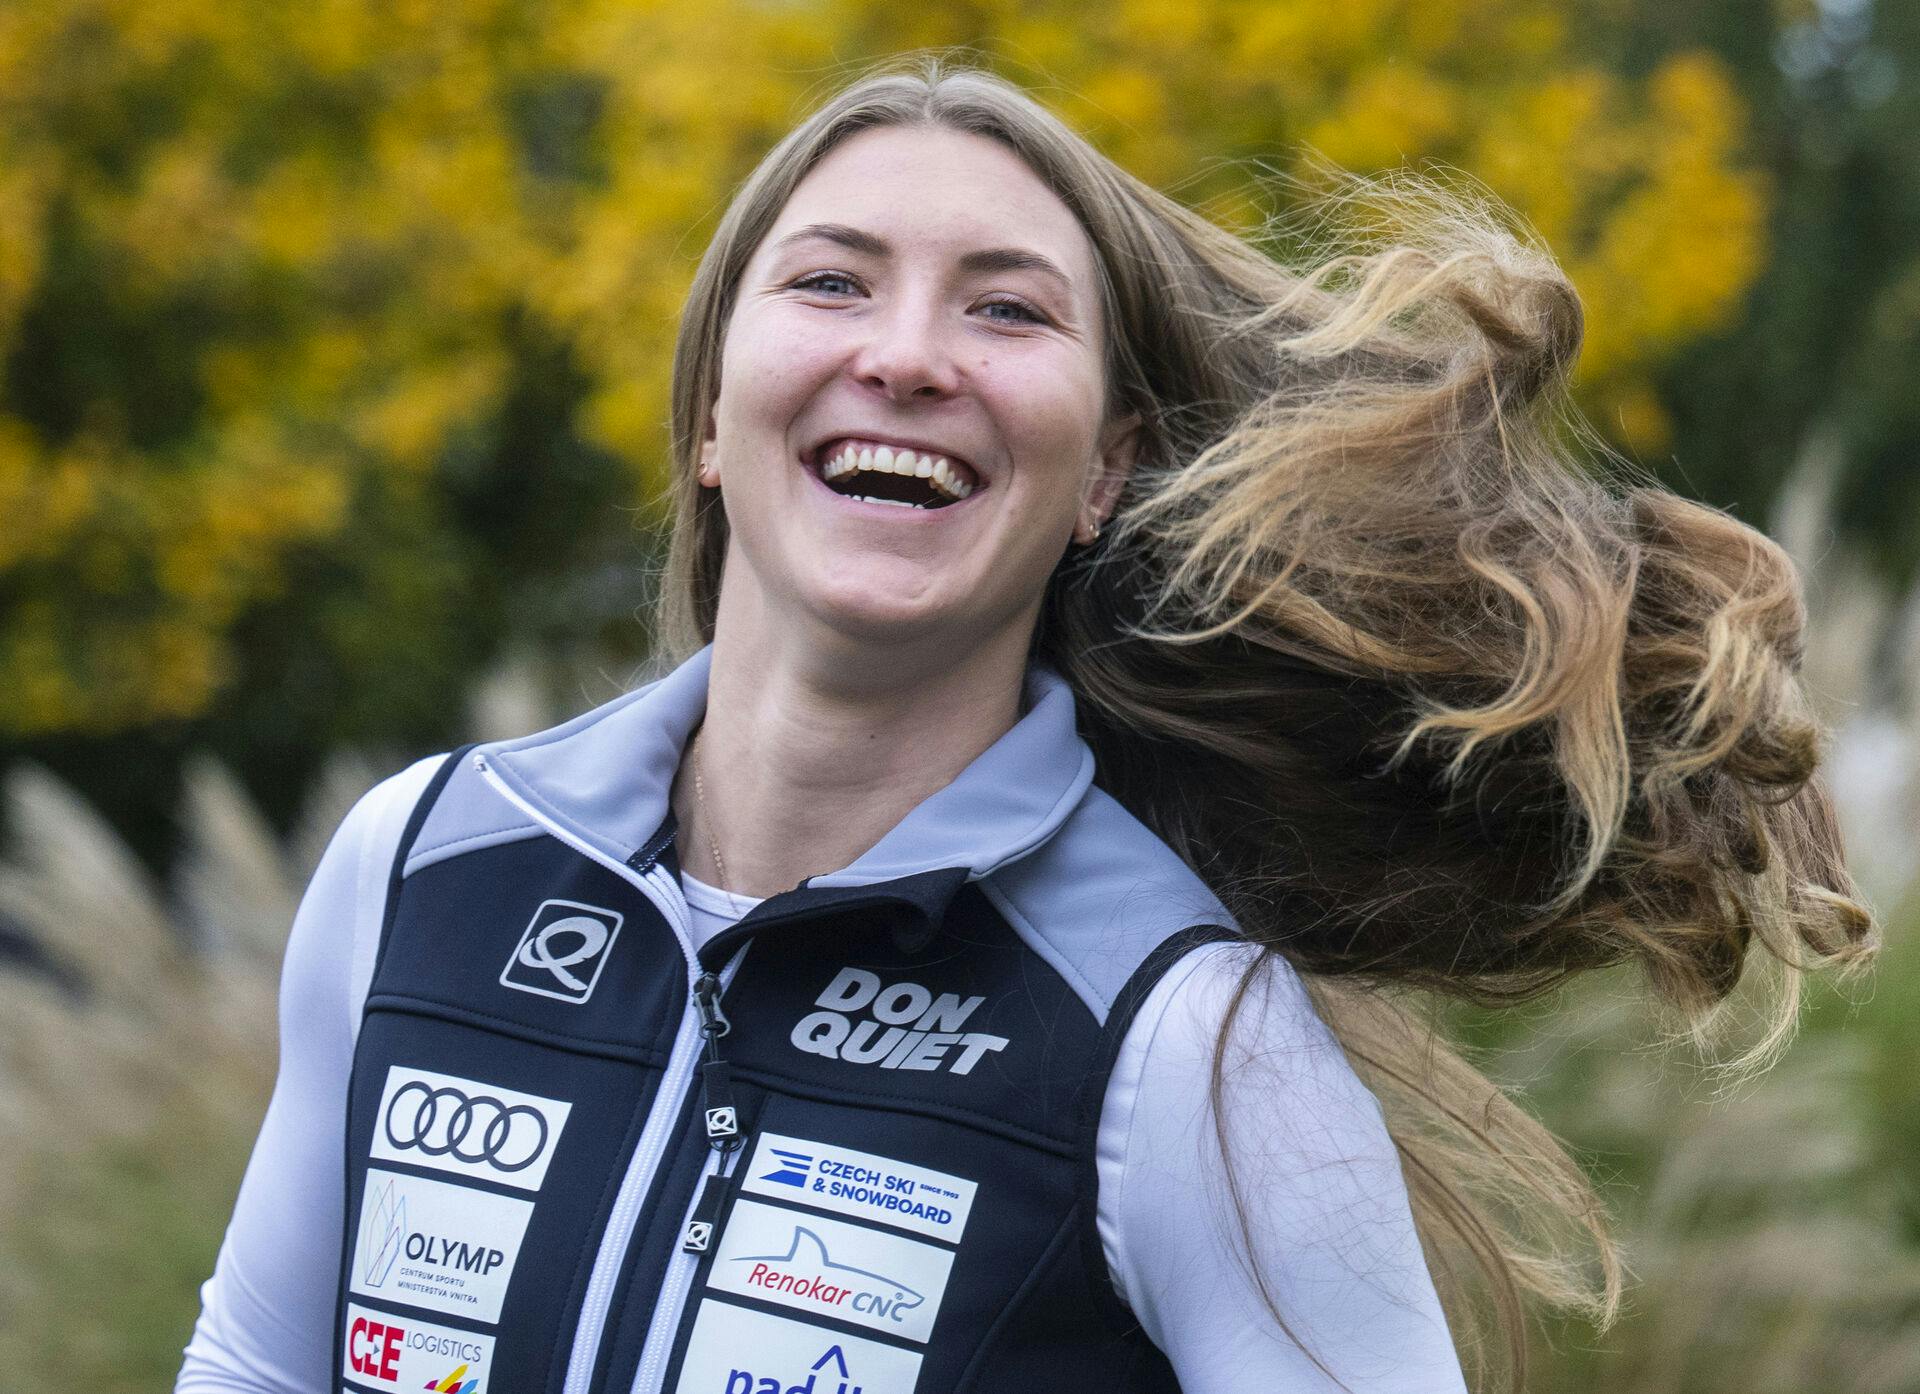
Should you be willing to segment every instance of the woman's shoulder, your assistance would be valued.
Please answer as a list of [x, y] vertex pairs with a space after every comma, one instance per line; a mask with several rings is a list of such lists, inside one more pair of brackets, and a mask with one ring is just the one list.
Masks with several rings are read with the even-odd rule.
[[982, 880], [982, 889], [1025, 939], [1065, 976], [1103, 1022], [1142, 972], [1159, 972], [1186, 947], [1236, 935], [1229, 911], [1207, 885], [1169, 846], [1107, 793], [1091, 785], [1045, 844]]
[[1370, 1148], [1384, 1139], [1379, 1101], [1359, 1078], [1333, 1029], [1325, 1022], [1304, 977], [1279, 954], [1238, 939], [1196, 946], [1158, 978], [1127, 1025], [1125, 1050], [1144, 1070], [1183, 1089], [1197, 1083], [1209, 1089], [1217, 1067], [1223, 1101], [1245, 1095], [1264, 1114], [1292, 1104], [1323, 1124], [1347, 1118], [1345, 1146], [1363, 1139]]

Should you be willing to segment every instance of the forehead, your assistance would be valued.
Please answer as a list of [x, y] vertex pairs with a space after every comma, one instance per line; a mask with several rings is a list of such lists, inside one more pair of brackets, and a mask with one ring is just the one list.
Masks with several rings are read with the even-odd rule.
[[1077, 218], [1012, 149], [995, 139], [943, 128], [887, 127], [865, 130], [838, 143], [799, 183], [761, 245], [763, 257], [787, 234], [812, 223], [835, 222], [877, 234], [903, 255], [962, 253], [984, 247], [1016, 247], [1040, 253], [1057, 263], [1072, 281], [1075, 300], [1085, 307], [1096, 303], [1093, 248]]

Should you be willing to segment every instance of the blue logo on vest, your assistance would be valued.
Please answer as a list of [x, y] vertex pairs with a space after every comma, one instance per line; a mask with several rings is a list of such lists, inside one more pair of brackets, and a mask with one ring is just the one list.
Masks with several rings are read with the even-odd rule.
[[806, 1187], [814, 1158], [802, 1153], [778, 1148], [770, 1148], [772, 1155], [777, 1161], [775, 1170], [763, 1174], [761, 1180], [782, 1183], [802, 1189]]
[[541, 903], [498, 979], [507, 987], [572, 1003], [583, 1003], [589, 998], [610, 955], [624, 917], [617, 912], [576, 902], [555, 899]]
[[[736, 1369], [729, 1372], [726, 1394], [817, 1394], [863, 1394], [861, 1386], [853, 1382], [842, 1347], [835, 1345], [828, 1348], [811, 1366], [811, 1372], [800, 1384], [786, 1385], [778, 1378], [764, 1377], [758, 1379], [750, 1372]], [[818, 1382], [823, 1378], [830, 1382], [824, 1386]]]

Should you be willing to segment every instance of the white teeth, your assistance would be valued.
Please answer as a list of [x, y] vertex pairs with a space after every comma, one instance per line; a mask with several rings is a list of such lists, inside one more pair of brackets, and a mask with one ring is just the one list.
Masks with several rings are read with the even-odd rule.
[[[944, 457], [933, 456], [907, 449], [897, 449], [882, 445], [861, 447], [848, 443], [831, 459], [822, 464], [820, 471], [822, 480], [829, 482], [839, 479], [854, 471], [892, 474], [929, 480], [940, 493], [950, 500], [964, 499], [973, 492], [974, 486], [966, 482]], [[909, 504], [902, 506], [922, 507], [926, 506]]]
[[972, 491], [972, 487], [958, 477], [944, 458], [935, 460], [931, 476], [934, 482], [941, 491], [956, 499], [965, 499]]
[[854, 495], [855, 500], [859, 501], [913, 509], [925, 508], [925, 505], [917, 504], [901, 500], [884, 499], [871, 496]]

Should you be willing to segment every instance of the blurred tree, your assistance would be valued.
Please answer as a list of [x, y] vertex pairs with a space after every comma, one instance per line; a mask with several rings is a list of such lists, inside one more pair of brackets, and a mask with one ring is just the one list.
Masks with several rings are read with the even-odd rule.
[[1664, 468], [1670, 483], [1761, 523], [1769, 522], [1774, 498], [1815, 432], [1832, 436], [1840, 451], [1835, 542], [1865, 548], [1884, 580], [1904, 590], [1920, 563], [1920, 270], [1920, 8], [1910, 0], [1707, 0], [1679, 6], [1657, 0], [1616, 0], [1578, 34], [1583, 53], [1621, 72], [1638, 76], [1677, 52], [1708, 51], [1718, 56], [1750, 114], [1747, 148], [1774, 191], [1769, 233], [1772, 251], [1729, 322], [1668, 358], [1654, 373], [1655, 389], [1674, 420], [1672, 447]]
[[1593, 311], [1579, 384], [1597, 421], [1632, 450], [1664, 449], [1674, 433], [1661, 384], [1687, 346], [1728, 326], [1764, 262], [1769, 181], [1751, 167], [1746, 104], [1707, 37], [1652, 47], [1633, 69], [1614, 72], [1575, 16], [1586, 7], [1631, 34], [1625, 0], [1354, 1], [1333, 8], [1306, 0], [1028, 0], [901, 8], [864, 1], [324, 0], [295, 8], [256, 0], [0, 0], [0, 660], [4, 738], [73, 776], [126, 826], [158, 828], [188, 744], [223, 752], [283, 815], [321, 749], [343, 741], [440, 746], [459, 726], [455, 695], [504, 642], [637, 656], [649, 552], [646, 505], [659, 485], [673, 325], [693, 264], [729, 191], [797, 115], [867, 59], [922, 46], [965, 46], [1022, 82], [1142, 177], [1250, 232], [1294, 190], [1249, 179], [1249, 161], [1300, 174], [1303, 146], [1366, 172], [1429, 159], [1470, 172], [1511, 203], [1564, 262]]

